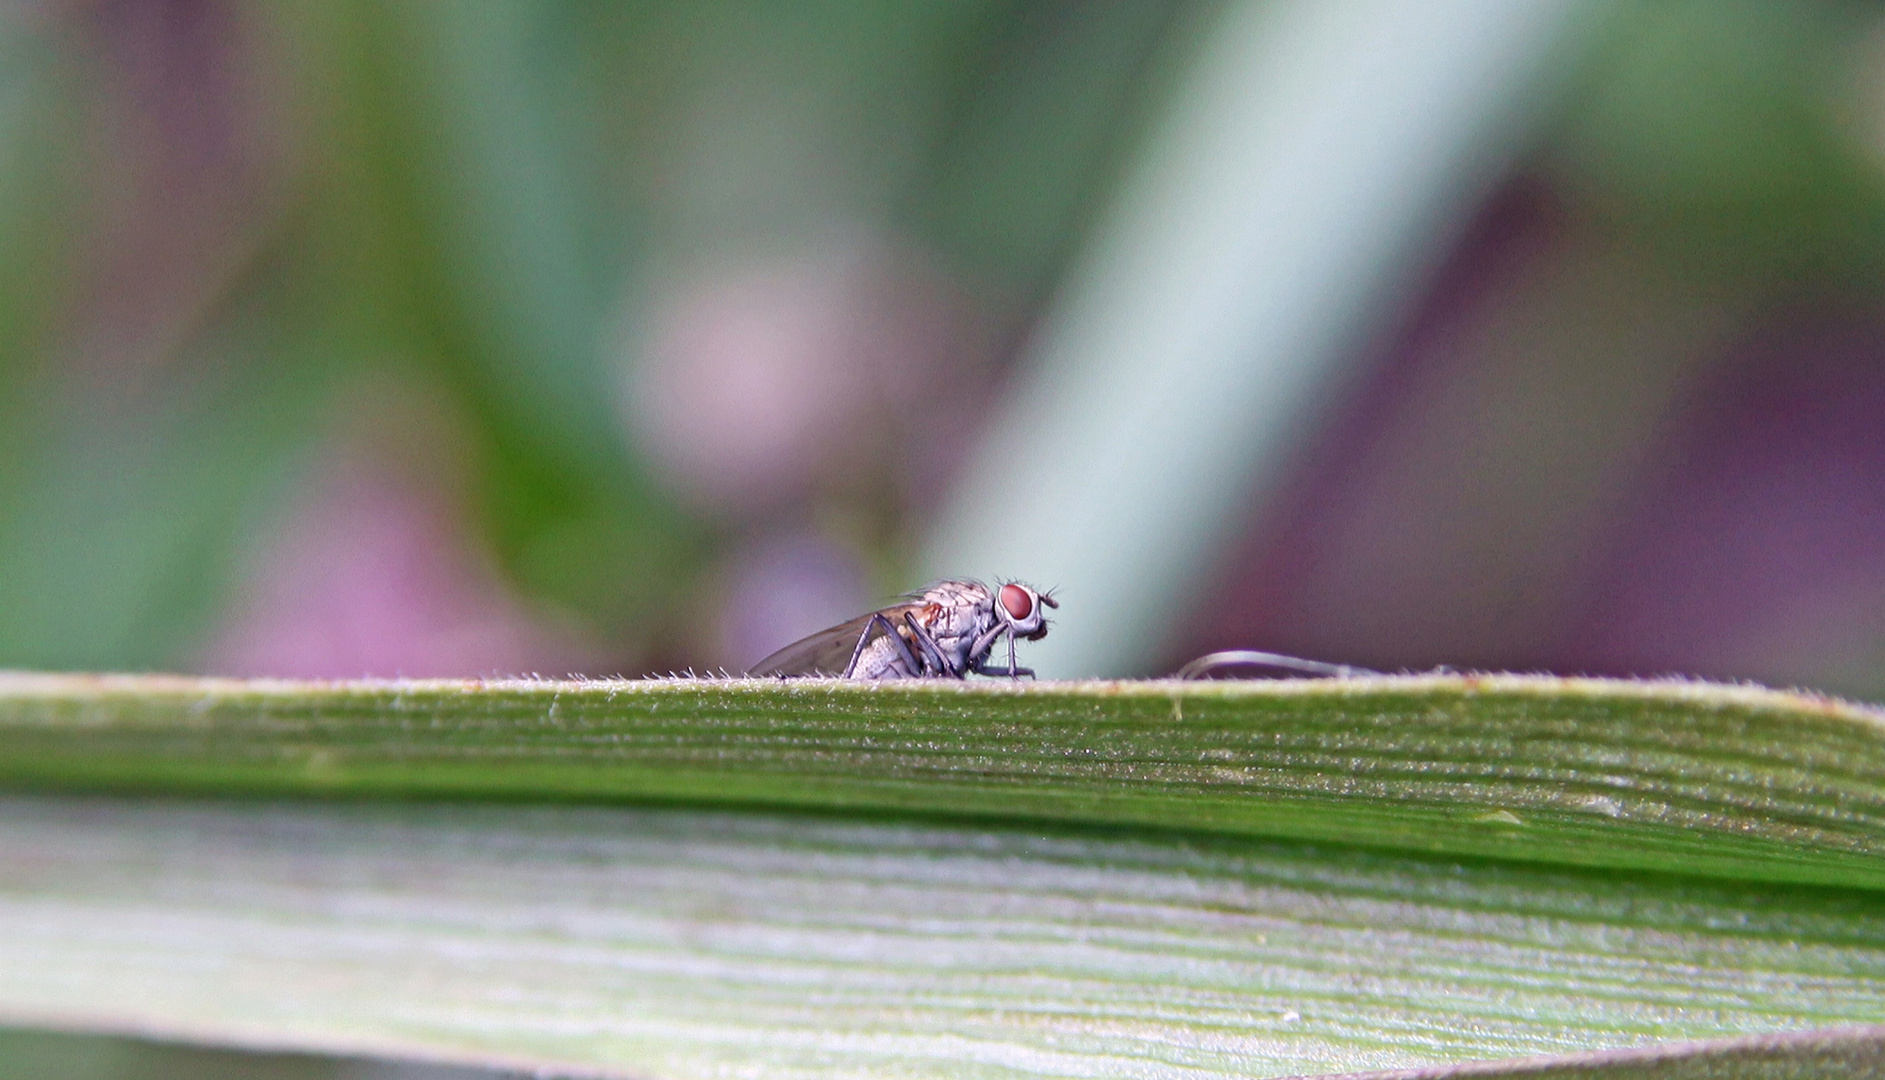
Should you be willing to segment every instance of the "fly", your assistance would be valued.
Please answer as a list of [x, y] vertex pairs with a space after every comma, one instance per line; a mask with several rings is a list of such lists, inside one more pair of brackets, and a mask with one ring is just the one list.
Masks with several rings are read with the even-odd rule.
[[[747, 674], [757, 677], [829, 676], [848, 679], [965, 678], [969, 673], [1016, 678], [1035, 675], [1033, 670], [1017, 666], [1016, 641], [1040, 641], [1049, 629], [1044, 610], [1060, 606], [1050, 595], [1013, 581], [994, 589], [976, 580], [947, 580], [936, 583], [896, 604], [868, 613], [785, 646], [756, 664]], [[997, 646], [1006, 640], [1007, 666], [995, 666], [988, 663]]]

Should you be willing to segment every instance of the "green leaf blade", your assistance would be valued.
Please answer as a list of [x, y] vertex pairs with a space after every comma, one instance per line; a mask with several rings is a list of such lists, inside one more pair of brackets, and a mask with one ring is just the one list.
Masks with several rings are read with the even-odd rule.
[[1792, 1077], [1885, 1058], [1885, 723], [1875, 711], [1818, 698], [1704, 684], [1441, 676], [1259, 685], [1159, 683], [912, 685], [737, 681], [284, 683], [170, 678], [0, 675], [0, 787], [0, 917], [0, 1022], [626, 1076], [1262, 1076], [1411, 1068], [1478, 1075]]
[[1217, 831], [1463, 855], [1885, 889], [1885, 720], [1867, 709], [1805, 696], [1703, 684], [1435, 676], [1271, 685], [1158, 683], [909, 685], [733, 681], [312, 684], [18, 676], [0, 678], [0, 782], [66, 790], [666, 801], [1029, 818], [1075, 823]]

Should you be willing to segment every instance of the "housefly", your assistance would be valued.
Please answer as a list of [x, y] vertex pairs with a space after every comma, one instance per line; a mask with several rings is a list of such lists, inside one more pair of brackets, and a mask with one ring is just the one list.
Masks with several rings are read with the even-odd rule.
[[[994, 588], [973, 580], [944, 580], [905, 598], [903, 602], [870, 612], [786, 646], [757, 663], [747, 674], [758, 677], [829, 676], [850, 679], [945, 678], [963, 679], [970, 673], [1014, 678], [1035, 673], [1017, 665], [1016, 640], [1041, 640], [1049, 627], [1043, 610], [1060, 606], [1050, 595], [1011, 581]], [[1007, 666], [993, 666], [988, 663], [996, 646], [1006, 639]]]

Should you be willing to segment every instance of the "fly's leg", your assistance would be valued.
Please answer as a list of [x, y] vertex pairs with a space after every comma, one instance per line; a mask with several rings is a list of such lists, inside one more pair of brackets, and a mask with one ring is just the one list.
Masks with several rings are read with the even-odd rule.
[[982, 671], [982, 662], [986, 660], [996, 641], [1005, 633], [1009, 632], [1007, 625], [998, 623], [986, 631], [972, 643], [968, 654], [970, 671]]
[[883, 627], [885, 635], [897, 650], [899, 659], [908, 677], [922, 677], [924, 670], [923, 663], [912, 650], [908, 641], [895, 631], [888, 619], [880, 614], [875, 617], [875, 621]]
[[875, 615], [867, 623], [857, 642], [852, 655], [842, 672], [841, 677], [847, 679], [854, 678], [854, 673], [867, 643], [871, 640], [872, 634], [881, 619], [881, 615]]
[[900, 653], [908, 671], [914, 676], [920, 673], [922, 669], [917, 657], [912, 653], [908, 645], [896, 631], [888, 619], [880, 613], [875, 613], [871, 617], [855, 648], [851, 659], [844, 670], [842, 677], [848, 679], [856, 677], [855, 673], [863, 652], [877, 630], [881, 629], [884, 635], [891, 639]]
[[924, 666], [921, 670], [934, 672], [937, 677], [952, 675], [942, 656], [941, 651], [932, 638], [919, 624], [911, 612], [905, 611], [903, 618], [911, 633], [912, 639], [923, 652]]
[[1034, 679], [1037, 675], [1033, 669], [1025, 668], [1012, 665], [1006, 668], [983, 665], [976, 669], [978, 674], [993, 676], [1007, 676], [1018, 679], [1023, 676]]
[[[1020, 667], [1017, 662], [1015, 635], [1005, 626], [990, 632], [989, 638], [985, 643], [979, 642], [976, 658], [971, 661], [970, 669], [976, 673], [989, 676], [1007, 676], [1013, 679], [1017, 679], [1023, 676], [1034, 678], [1036, 673], [1031, 669]], [[1007, 632], [1010, 661], [1006, 667], [998, 667], [990, 665], [986, 662], [986, 654], [992, 647], [994, 639], [1002, 632]]]

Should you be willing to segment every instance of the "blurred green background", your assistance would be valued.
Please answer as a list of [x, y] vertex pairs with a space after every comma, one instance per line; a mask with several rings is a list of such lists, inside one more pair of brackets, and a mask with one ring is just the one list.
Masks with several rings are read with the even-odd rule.
[[[26, 4], [7, 8], [0, 38], [0, 665], [34, 668], [171, 669], [297, 674], [621, 671], [733, 664], [720, 617], [749, 537], [782, 537], [786, 561], [807, 561], [813, 620], [867, 602], [896, 578], [912, 509], [946, 469], [949, 447], [899, 432], [890, 411], [912, 405], [902, 386], [865, 386], [885, 364], [960, 370], [963, 400], [986, 394], [1000, 357], [1051, 280], [1121, 146], [1174, 12], [1166, 6], [953, 3], [707, 7], [666, 4]], [[752, 403], [711, 380], [738, 377], [740, 333], [783, 372], [775, 411], [797, 410], [748, 443], [714, 441]], [[642, 396], [679, 418], [649, 421]]]
[[[8, 5], [0, 26], [0, 666], [336, 676], [739, 669], [773, 647], [906, 589], [1036, 323], [1219, 20], [1214, 3], [273, 4], [124, 0]], [[1482, 199], [1289, 444], [1285, 484], [1251, 493], [1235, 538], [1200, 563], [1180, 631], [1139, 661], [1157, 671], [1211, 646], [1263, 647], [1388, 668], [1439, 664], [1743, 677], [1885, 696], [1885, 309], [1885, 11], [1873, 4], [1675, 0], [1595, 6], [1596, 28], [1554, 59], [1553, 94], [1487, 199]]]

